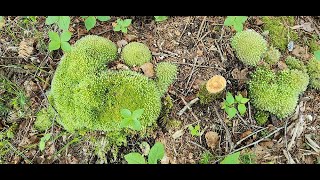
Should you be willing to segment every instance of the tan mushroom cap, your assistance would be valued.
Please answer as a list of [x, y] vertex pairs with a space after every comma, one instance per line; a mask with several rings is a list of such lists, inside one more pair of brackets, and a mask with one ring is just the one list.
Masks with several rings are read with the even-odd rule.
[[213, 76], [211, 79], [210, 78], [206, 84], [206, 89], [207, 89], [209, 93], [217, 93], [223, 90], [226, 86], [226, 80], [223, 76], [217, 75]]

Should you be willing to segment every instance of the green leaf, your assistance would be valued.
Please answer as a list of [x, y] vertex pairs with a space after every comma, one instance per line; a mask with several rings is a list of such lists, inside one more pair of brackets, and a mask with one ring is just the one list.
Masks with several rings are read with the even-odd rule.
[[234, 28], [237, 32], [241, 32], [243, 29], [243, 24], [238, 22], [234, 24]]
[[5, 20], [2, 15], [1, 17], [0, 15], [0, 31], [2, 29], [5, 24]]
[[56, 41], [60, 42], [60, 38], [58, 33], [56, 32], [50, 31], [48, 34], [51, 41]]
[[59, 18], [59, 16], [48, 16], [46, 19], [45, 23], [46, 25], [50, 25], [54, 23], [58, 22]]
[[96, 22], [96, 18], [94, 16], [90, 16], [85, 20], [85, 24], [87, 31], [91, 31], [89, 30], [91, 29], [95, 26]]
[[137, 130], [137, 131], [141, 130], [142, 127], [140, 121], [136, 119], [133, 119], [133, 123], [132, 128], [133, 130]]
[[68, 30], [69, 28], [70, 21], [70, 17], [68, 16], [59, 16], [58, 25], [60, 29], [64, 30]]
[[39, 146], [39, 150], [42, 151], [45, 149], [45, 143], [50, 139], [51, 135], [52, 134], [46, 134], [40, 139]]
[[12, 139], [14, 137], [14, 133], [10, 130], [8, 130], [6, 134], [7, 136], [7, 138]]
[[130, 123], [131, 125], [132, 119], [130, 118], [126, 118], [122, 119], [122, 120], [120, 124], [121, 129], [122, 128], [126, 128], [129, 127]]
[[237, 22], [238, 22], [242, 24], [246, 22], [244, 21], [246, 21], [248, 17], [246, 16], [237, 16], [235, 20]]
[[151, 164], [157, 164], [157, 161], [162, 159], [164, 155], [165, 151], [164, 146], [162, 143], [158, 142], [156, 142], [152, 148], [150, 150], [148, 157], [148, 163]]
[[235, 96], [235, 100], [238, 102], [242, 102], [241, 101], [243, 98], [244, 97], [240, 94]]
[[224, 25], [227, 26], [232, 26], [234, 24], [235, 20], [235, 16], [227, 16], [227, 17], [224, 22]]
[[113, 29], [115, 31], [120, 31], [121, 29], [120, 25], [117, 24]]
[[135, 119], [139, 119], [142, 115], [144, 111], [144, 109], [137, 109], [139, 110], [135, 110], [132, 114], [132, 118]]
[[125, 118], [127, 118], [131, 117], [132, 114], [130, 110], [126, 109], [121, 109], [120, 112], [121, 116]]
[[126, 27], [130, 26], [130, 25], [132, 21], [132, 19], [125, 19], [123, 22], [122, 26]]
[[223, 102], [222, 105], [221, 109], [225, 109], [227, 107], [226, 102]]
[[155, 17], [155, 21], [158, 22], [164, 21], [168, 19], [168, 16], [153, 16]]
[[200, 130], [200, 125], [196, 125], [194, 129], [198, 131]]
[[126, 34], [127, 32], [127, 28], [125, 27], [124, 26], [121, 30], [122, 32]]
[[318, 50], [314, 52], [314, 57], [315, 55], [316, 60], [320, 61], [320, 50]]
[[72, 51], [71, 50], [71, 45], [67, 42], [61, 42], [61, 49], [66, 52]]
[[146, 162], [144, 158], [141, 154], [137, 153], [130, 153], [124, 156], [125, 160], [129, 163], [127, 164], [146, 164]]
[[238, 104], [238, 110], [241, 115], [244, 115], [246, 111], [246, 106], [243, 104]]
[[240, 164], [239, 158], [240, 154], [240, 152], [236, 152], [236, 153], [231, 154], [225, 157], [224, 160], [221, 161], [220, 164]]
[[191, 124], [189, 127], [188, 125], [188, 128], [191, 132], [194, 128]]
[[240, 102], [240, 103], [244, 104], [248, 102], [250, 99], [246, 98], [242, 98]]
[[88, 17], [89, 16], [79, 16], [84, 19]]
[[229, 105], [232, 105], [234, 103], [234, 99], [233, 95], [229, 92], [227, 92], [226, 100]]
[[48, 47], [50, 51], [56, 50], [60, 48], [60, 41], [52, 41], [50, 42]]
[[60, 38], [62, 42], [65, 41], [69, 41], [71, 37], [72, 33], [68, 31], [65, 31], [61, 33]]
[[236, 107], [229, 108], [229, 107], [225, 109], [227, 113], [229, 118], [231, 119], [236, 115], [237, 111], [235, 108]]
[[110, 16], [97, 16], [97, 19], [101, 21], [107, 21], [111, 19]]

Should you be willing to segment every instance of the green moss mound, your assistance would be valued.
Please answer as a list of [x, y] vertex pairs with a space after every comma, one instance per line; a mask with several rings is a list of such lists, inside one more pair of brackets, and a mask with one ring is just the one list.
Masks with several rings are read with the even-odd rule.
[[245, 64], [247, 65], [256, 66], [258, 63], [262, 58], [264, 54], [267, 50], [267, 43], [265, 39], [258, 33], [253, 30], [245, 30], [247, 31], [243, 31], [236, 33], [236, 34], [232, 39], [231, 44], [236, 53], [238, 58]]
[[127, 65], [132, 66], [136, 65], [139, 66], [143, 65], [145, 63], [150, 61], [152, 57], [151, 52], [147, 46], [142, 43], [136, 42], [132, 42], [128, 44], [123, 48], [121, 57]]
[[158, 88], [161, 94], [164, 94], [167, 90], [170, 84], [172, 84], [176, 77], [177, 73], [177, 66], [168, 62], [160, 62], [162, 63], [158, 63], [157, 68], [156, 66], [157, 84]]
[[264, 23], [263, 27], [265, 31], [269, 31], [269, 35], [271, 43], [273, 46], [281, 50], [281, 51], [285, 51], [290, 40], [294, 41], [298, 39], [298, 34], [289, 27], [294, 26], [295, 21], [293, 16], [280, 16], [278, 17], [266, 16], [261, 19]]
[[288, 56], [285, 61], [285, 62], [289, 69], [295, 69], [305, 72], [307, 72], [307, 69], [303, 62], [296, 58], [291, 56]]
[[268, 51], [267, 51], [264, 59], [266, 63], [270, 64], [268, 65], [273, 65], [277, 63], [279, 60], [281, 55], [280, 51], [272, 46], [270, 47], [269, 47]]
[[36, 116], [37, 117], [35, 123], [34, 122], [34, 127], [38, 130], [42, 132], [43, 131], [45, 131], [51, 127], [52, 125], [55, 114], [54, 109], [50, 107], [51, 108], [44, 108], [39, 111]]
[[264, 111], [258, 111], [257, 113], [256, 111], [255, 117], [256, 123], [257, 121], [258, 125], [262, 125], [261, 126], [266, 124], [268, 120], [269, 116], [269, 113]]
[[287, 69], [276, 73], [269, 69], [265, 68], [259, 68], [252, 74], [252, 78], [249, 84], [249, 88], [250, 96], [255, 107], [259, 110], [270, 112], [280, 118], [284, 118], [292, 114], [294, 111], [298, 101], [299, 95], [306, 90], [309, 82], [309, 76], [305, 73], [296, 69], [292, 70]]
[[[107, 39], [101, 37], [89, 35], [76, 42], [71, 51], [63, 56], [53, 78], [50, 92], [48, 96], [49, 101], [58, 112], [60, 118], [55, 120], [68, 131], [72, 132], [78, 130], [99, 130], [107, 132], [108, 138], [115, 139], [121, 139], [130, 134], [136, 134], [145, 135], [152, 130], [154, 130], [155, 125], [161, 109], [161, 99], [162, 93], [173, 81], [177, 72], [177, 67], [169, 63], [160, 63], [157, 68], [158, 79], [154, 81], [137, 72], [126, 70], [118, 71], [106, 69], [106, 64], [114, 60], [117, 55], [117, 49], [114, 43]], [[139, 119], [142, 127], [142, 131], [136, 132], [130, 129], [124, 129], [120, 127], [122, 118], [120, 113], [121, 109], [128, 109], [132, 112], [138, 109], [144, 109], [144, 112]]]
[[316, 89], [316, 90], [320, 90], [320, 61], [318, 60], [314, 57], [310, 59], [307, 66], [308, 73], [310, 77], [310, 87]]

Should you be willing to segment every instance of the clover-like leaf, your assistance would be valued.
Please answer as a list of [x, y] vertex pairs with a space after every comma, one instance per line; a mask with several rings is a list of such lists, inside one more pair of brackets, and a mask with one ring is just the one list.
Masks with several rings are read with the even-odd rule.
[[237, 21], [234, 25], [234, 29], [238, 32], [241, 32], [243, 29], [243, 24], [238, 22]]
[[88, 31], [89, 31], [95, 26], [96, 22], [96, 18], [93, 16], [88, 16], [90, 17], [86, 18], [85, 22], [85, 26], [87, 30]]
[[139, 119], [142, 115], [144, 111], [144, 109], [139, 109], [135, 110], [132, 114], [132, 118], [135, 119]]
[[69, 28], [70, 20], [71, 20], [69, 16], [59, 16], [58, 25], [60, 29], [64, 30], [68, 30]]
[[120, 112], [121, 116], [125, 118], [127, 118], [131, 117], [132, 114], [130, 110], [126, 109], [121, 109]]
[[107, 21], [111, 19], [110, 16], [97, 16], [97, 19], [101, 21]]
[[148, 163], [151, 164], [157, 164], [157, 161], [162, 159], [164, 157], [165, 149], [163, 144], [159, 142], [156, 142], [152, 148], [150, 150], [148, 157]]
[[125, 160], [129, 163], [127, 164], [146, 164], [146, 162], [144, 158], [141, 154], [137, 153], [130, 153], [124, 156]]
[[58, 22], [59, 18], [59, 16], [48, 16], [46, 19], [45, 23], [46, 25], [50, 25], [54, 23]]
[[227, 92], [226, 99], [226, 103], [227, 101], [228, 105], [232, 105], [234, 103], [234, 99], [233, 95], [229, 92]]
[[71, 38], [71, 34], [72, 36], [71, 32], [67, 31], [65, 31], [61, 33], [60, 37], [61, 41], [69, 41]]
[[135, 130], [139, 131], [139, 129], [140, 131], [142, 127], [140, 121], [136, 119], [133, 119], [132, 129]]
[[71, 45], [67, 42], [61, 42], [61, 49], [66, 52], [72, 51], [71, 50]]
[[236, 107], [231, 107], [230, 109], [229, 107], [224, 110], [227, 112], [229, 118], [231, 119], [236, 115], [237, 111], [235, 108]]
[[240, 164], [240, 159], [239, 161], [240, 153], [241, 152], [238, 152], [231, 154], [225, 157], [220, 163], [221, 164]]
[[242, 98], [240, 102], [240, 103], [244, 104], [248, 102], [250, 99], [246, 98]]
[[226, 26], [230, 26], [234, 25], [235, 20], [235, 16], [227, 16], [227, 17], [224, 22], [225, 27]]
[[246, 111], [246, 106], [243, 104], [238, 104], [238, 110], [241, 115], [244, 115]]

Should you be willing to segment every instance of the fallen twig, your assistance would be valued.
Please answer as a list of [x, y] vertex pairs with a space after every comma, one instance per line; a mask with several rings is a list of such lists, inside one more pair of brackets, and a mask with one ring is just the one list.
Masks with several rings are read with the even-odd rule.
[[221, 124], [224, 128], [226, 133], [226, 138], [229, 144], [231, 150], [232, 148], [233, 150], [233, 143], [231, 139], [231, 134], [228, 128], [225, 123], [220, 116], [220, 115], [216, 107], [214, 106], [215, 111], [217, 116], [220, 121]]
[[196, 98], [192, 100], [183, 107], [177, 114], [180, 116], [188, 109], [191, 109], [191, 106], [199, 100], [199, 98]]

